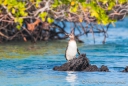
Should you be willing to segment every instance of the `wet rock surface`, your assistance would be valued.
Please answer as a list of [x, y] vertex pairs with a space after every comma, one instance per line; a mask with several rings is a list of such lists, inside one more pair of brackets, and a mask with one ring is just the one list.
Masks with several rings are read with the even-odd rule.
[[77, 58], [72, 59], [74, 60], [68, 61], [69, 62], [62, 64], [64, 65], [59, 66], [55, 66], [53, 69], [53, 70], [60, 71], [83, 71], [92, 72], [97, 71], [108, 72], [109, 70], [107, 66], [102, 65], [101, 68], [99, 68], [95, 65], [91, 65], [89, 62], [89, 60], [86, 56], [86, 54], [82, 54]]
[[102, 65], [99, 71], [104, 72], [109, 72], [109, 70], [107, 66]]
[[121, 72], [128, 72], [128, 66], [126, 66], [124, 70]]
[[98, 71], [99, 70], [97, 66], [95, 65], [90, 65], [83, 71], [91, 72]]

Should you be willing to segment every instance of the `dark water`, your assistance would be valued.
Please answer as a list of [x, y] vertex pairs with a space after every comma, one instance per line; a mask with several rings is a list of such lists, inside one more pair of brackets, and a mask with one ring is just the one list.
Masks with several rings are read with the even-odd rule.
[[[125, 73], [119, 72], [124, 69], [124, 67], [128, 66], [128, 26], [127, 21], [128, 23], [128, 19], [127, 17], [124, 21], [118, 22], [116, 23], [116, 27], [110, 27], [108, 32], [109, 36], [105, 45], [102, 44], [103, 37], [101, 36], [104, 34], [96, 35], [96, 44], [93, 43], [92, 36], [90, 33], [88, 37], [82, 36], [84, 37], [80, 37], [86, 42], [78, 47], [81, 53], [86, 53], [88, 58], [90, 59], [91, 64], [96, 64], [99, 68], [102, 64], [108, 66], [111, 72], [64, 72], [54, 71], [51, 69], [55, 66], [56, 66], [60, 65], [66, 62], [64, 55], [65, 45], [61, 48], [55, 46], [55, 48], [50, 48], [48, 49], [53, 49], [53, 51], [57, 51], [55, 50], [61, 51], [61, 53], [53, 53], [53, 52], [50, 54], [46, 53], [42, 55], [41, 53], [28, 55], [28, 56], [24, 58], [24, 56], [20, 57], [20, 60], [17, 56], [17, 58], [9, 59], [5, 57], [2, 57], [0, 61], [0, 86], [128, 86], [128, 73]], [[61, 45], [63, 43], [56, 43], [57, 45]], [[1, 54], [5, 52], [1, 51], [0, 55]]]

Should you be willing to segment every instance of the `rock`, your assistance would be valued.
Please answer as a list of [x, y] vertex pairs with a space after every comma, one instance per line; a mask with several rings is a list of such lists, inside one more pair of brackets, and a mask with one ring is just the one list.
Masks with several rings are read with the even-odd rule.
[[126, 68], [121, 72], [128, 72], [128, 66], [126, 66]]
[[86, 54], [82, 54], [77, 58], [72, 59], [74, 60], [69, 61], [66, 63], [60, 66], [56, 66], [52, 69], [54, 70], [61, 71], [85, 71], [89, 72], [98, 71], [107, 72], [110, 70], [106, 67], [108, 66], [103, 66], [105, 65], [101, 66], [100, 70], [96, 65], [91, 65], [89, 62], [88, 57], [87, 59]]
[[56, 66], [52, 69], [54, 70], [63, 71], [82, 71], [86, 69], [89, 65], [89, 61], [85, 54], [81, 54], [78, 58], [74, 58], [74, 59], [66, 63], [61, 66]]
[[104, 72], [109, 72], [109, 70], [107, 66], [102, 65], [100, 69], [99, 70], [99, 71]]
[[95, 65], [91, 65], [84, 70], [84, 71], [91, 72], [98, 71], [99, 70], [97, 66]]

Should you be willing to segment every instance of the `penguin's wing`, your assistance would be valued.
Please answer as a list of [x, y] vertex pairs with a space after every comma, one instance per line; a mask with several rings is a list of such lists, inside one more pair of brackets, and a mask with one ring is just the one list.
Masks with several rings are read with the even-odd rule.
[[66, 53], [68, 46], [68, 44], [65, 51], [65, 58], [67, 61]]
[[80, 53], [77, 47], [77, 52], [80, 56]]

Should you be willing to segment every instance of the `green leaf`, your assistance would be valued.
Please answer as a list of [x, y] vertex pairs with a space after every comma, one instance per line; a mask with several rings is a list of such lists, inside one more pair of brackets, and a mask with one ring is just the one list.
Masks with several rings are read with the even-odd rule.
[[39, 7], [39, 2], [40, 4], [41, 0], [36, 0], [36, 7]]
[[16, 18], [15, 17], [14, 22], [18, 23], [17, 22], [22, 26], [23, 20], [22, 18]]
[[3, 4], [6, 5], [8, 4], [8, 0], [4, 0]]
[[43, 12], [39, 14], [39, 17], [41, 17], [42, 21], [45, 21], [46, 15], [47, 17], [47, 12]]
[[71, 12], [76, 13], [78, 9], [78, 5], [74, 5], [76, 6], [70, 8], [70, 10]]
[[80, 3], [85, 2], [85, 0], [79, 0]]
[[109, 2], [108, 10], [112, 10], [112, 9], [115, 5], [114, 1], [113, 3], [112, 1], [110, 4]]
[[58, 0], [54, 0], [54, 2], [52, 6], [52, 7], [56, 8], [59, 4], [59, 1]]
[[102, 0], [103, 4], [106, 4], [108, 1], [109, 0]]
[[7, 7], [9, 11], [11, 10], [12, 6], [10, 5], [7, 6]]
[[45, 18], [43, 17], [41, 18], [44, 23], [45, 19]]
[[19, 30], [22, 28], [20, 27], [22, 26], [18, 25], [15, 27]]
[[25, 11], [24, 10], [20, 10], [20, 14], [21, 16], [25, 16], [24, 13], [25, 15]]
[[24, 16], [28, 16], [28, 12], [27, 14], [25, 11]]
[[50, 24], [54, 22], [55, 21], [51, 18], [49, 16], [47, 20], [49, 22], [47, 23], [51, 23]]
[[46, 17], [47, 16], [47, 12], [43, 12], [38, 15], [41, 17]]
[[89, 4], [86, 4], [84, 1], [81, 5], [86, 8], [87, 7], [89, 7]]
[[25, 9], [25, 4], [21, 2], [18, 3], [18, 8], [22, 10]]
[[21, 26], [22, 26], [23, 20], [22, 18], [18, 18], [18, 21]]
[[102, 24], [105, 25], [109, 24], [108, 23], [107, 21], [102, 20]]
[[118, 0], [119, 3], [122, 4], [126, 3], [128, 1], [126, 0]]
[[0, 0], [0, 6], [2, 4], [2, 0]]
[[91, 16], [94, 17], [98, 18], [99, 16], [99, 14], [94, 10], [91, 11]]
[[12, 8], [12, 13], [15, 14], [15, 10], [16, 9]]
[[15, 23], [18, 22], [18, 18], [15, 18], [14, 21]]

